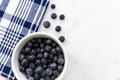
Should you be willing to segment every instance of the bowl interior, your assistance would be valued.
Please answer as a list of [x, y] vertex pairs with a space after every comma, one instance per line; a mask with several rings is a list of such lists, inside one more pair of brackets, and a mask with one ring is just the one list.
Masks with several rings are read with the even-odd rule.
[[57, 80], [61, 80], [61, 79], [63, 76], [66, 70], [67, 64], [67, 55], [64, 47], [60, 41], [53, 36], [50, 35], [45, 33], [37, 32], [36, 33], [32, 33], [26, 36], [18, 42], [18, 43], [15, 48], [13, 52], [12, 59], [12, 66], [13, 72], [17, 79], [20, 80], [27, 80], [24, 74], [19, 71], [19, 67], [18, 56], [20, 52], [20, 51], [27, 42], [33, 38], [37, 38], [40, 37], [53, 39], [61, 48], [63, 51], [63, 53], [65, 61], [64, 68], [62, 72], [61, 73], [58, 78], [55, 79]]

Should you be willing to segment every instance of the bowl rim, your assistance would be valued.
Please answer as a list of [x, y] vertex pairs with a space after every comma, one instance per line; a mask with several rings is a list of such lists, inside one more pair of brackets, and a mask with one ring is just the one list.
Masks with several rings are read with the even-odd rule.
[[[14, 65], [16, 64], [14, 58], [15, 60], [16, 54], [16, 52], [18, 52], [17, 50], [21, 45], [24, 41], [26, 44], [27, 41], [25, 40], [29, 40], [36, 37], [37, 36], [42, 37], [40, 36], [45, 36], [47, 39], [47, 37], [53, 39], [61, 48], [62, 49], [65, 61], [64, 67], [62, 72], [60, 74], [55, 80], [61, 80], [63, 77], [66, 71], [68, 62], [67, 53], [64, 46], [63, 45], [56, 37], [50, 34], [43, 32], [36, 32], [29, 34], [24, 37], [18, 42], [13, 51], [12, 57], [11, 60], [12, 62], [11, 63], [13, 72], [17, 79], [19, 80], [20, 76], [18, 74], [16, 70], [16, 67]], [[18, 72], [21, 74], [22, 74], [20, 71]], [[26, 78], [25, 80], [27, 80]], [[18, 54], [19, 54], [20, 53], [18, 53]], [[18, 61], [17, 60], [17, 62], [18, 62]], [[21, 80], [21, 79], [20, 78], [20, 80]]]

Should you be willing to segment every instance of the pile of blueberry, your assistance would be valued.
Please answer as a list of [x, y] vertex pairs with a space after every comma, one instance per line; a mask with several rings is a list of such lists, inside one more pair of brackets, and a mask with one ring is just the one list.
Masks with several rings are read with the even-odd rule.
[[[52, 24], [48, 21], [44, 21], [43, 25], [44, 25], [45, 28], [49, 28], [51, 25]], [[56, 19], [57, 18], [57, 14], [56, 13], [52, 13], [51, 16], [52, 19]], [[58, 39], [62, 42], [66, 41], [65, 40], [65, 37], [64, 36], [60, 36]], [[55, 29], [58, 33], [59, 32], [61, 31], [61, 26], [56, 26]], [[64, 14], [60, 14], [59, 18], [60, 20], [64, 20], [65, 18]], [[53, 9], [57, 8], [56, 7], [55, 4], [52, 4], [51, 7]]]
[[18, 55], [19, 64], [19, 68], [20, 72], [24, 73], [26, 75], [27, 79], [28, 80], [54, 80], [59, 76], [62, 71], [64, 67], [65, 62], [63, 52], [59, 45], [54, 41], [52, 39], [39, 37], [40, 38], [34, 38], [28, 41], [21, 50], [19, 56]]

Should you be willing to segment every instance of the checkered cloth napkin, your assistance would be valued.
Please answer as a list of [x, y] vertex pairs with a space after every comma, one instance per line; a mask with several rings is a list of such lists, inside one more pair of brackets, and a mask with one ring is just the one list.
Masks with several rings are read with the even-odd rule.
[[11, 69], [11, 56], [13, 52], [13, 50], [18, 41], [26, 35], [32, 33], [30, 32], [34, 32], [38, 30], [40, 24], [45, 12], [47, 7], [49, 3], [49, 0], [0, 0], [1, 1], [0, 4], [0, 74], [5, 77], [6, 77], [10, 80], [14, 80], [15, 78], [13, 73]]

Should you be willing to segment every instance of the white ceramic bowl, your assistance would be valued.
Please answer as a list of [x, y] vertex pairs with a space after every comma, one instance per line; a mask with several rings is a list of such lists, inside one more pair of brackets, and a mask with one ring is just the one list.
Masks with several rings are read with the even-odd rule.
[[27, 80], [27, 79], [24, 74], [19, 71], [19, 67], [18, 56], [19, 55], [20, 51], [22, 48], [30, 39], [40, 37], [53, 39], [57, 44], [58, 42], [59, 47], [60, 46], [63, 51], [64, 56], [65, 60], [64, 68], [60, 75], [54, 80], [61, 80], [66, 71], [67, 65], [67, 56], [66, 51], [62, 43], [55, 37], [49, 34], [41, 32], [35, 32], [37, 33], [32, 33], [26, 36], [22, 39], [19, 41], [14, 50], [12, 56], [12, 69], [14, 74], [18, 80]]

